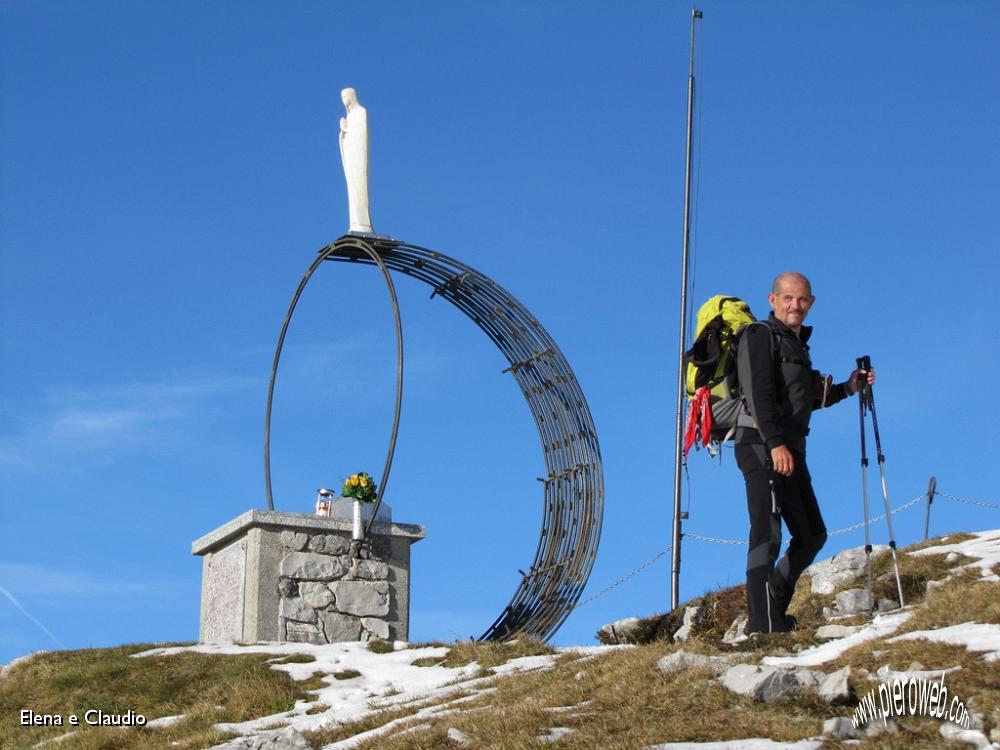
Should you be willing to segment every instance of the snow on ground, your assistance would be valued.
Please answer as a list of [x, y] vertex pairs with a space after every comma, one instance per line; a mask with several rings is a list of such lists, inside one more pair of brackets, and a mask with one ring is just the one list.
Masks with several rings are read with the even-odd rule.
[[913, 615], [911, 611], [904, 611], [888, 615], [878, 615], [867, 625], [857, 632], [842, 638], [831, 640], [819, 645], [808, 648], [793, 656], [775, 656], [765, 657], [761, 660], [762, 664], [774, 666], [815, 666], [835, 659], [851, 648], [866, 641], [887, 636], [894, 632]]
[[993, 567], [1000, 564], [1000, 530], [975, 532], [973, 539], [951, 544], [943, 544], [907, 553], [916, 556], [955, 553], [974, 558], [974, 561], [958, 568], [978, 568], [985, 579], [992, 581], [1000, 581], [1000, 576], [993, 572]]
[[[324, 645], [293, 643], [270, 643], [243, 645], [227, 643], [153, 649], [134, 655], [134, 658], [170, 655], [187, 651], [210, 654], [273, 654], [277, 662], [283, 657], [305, 654], [316, 660], [308, 663], [274, 663], [271, 667], [287, 672], [294, 680], [305, 680], [318, 672], [324, 675], [325, 686], [315, 692], [315, 701], [299, 701], [290, 712], [268, 716], [241, 723], [218, 725], [223, 730], [247, 734], [280, 724], [290, 725], [299, 731], [313, 730], [357, 720], [374, 710], [388, 709], [408, 704], [418, 708], [424, 703], [447, 702], [423, 707], [405, 721], [443, 715], [453, 710], [453, 706], [470, 699], [465, 694], [472, 690], [482, 694], [489, 690], [489, 683], [498, 676], [549, 668], [554, 663], [555, 655], [520, 657], [494, 668], [489, 677], [477, 677], [481, 668], [474, 662], [454, 669], [439, 665], [418, 667], [413, 665], [414, 660], [445, 660], [449, 647], [396, 648], [393, 652], [381, 654], [370, 651], [364, 642], [349, 642]], [[616, 648], [600, 646], [565, 650], [592, 656]], [[331, 748], [349, 747], [363, 739], [360, 735], [348, 741], [336, 743]], [[358, 676], [339, 680], [333, 675], [349, 671], [359, 672]], [[306, 714], [321, 705], [330, 707], [317, 713]], [[396, 728], [385, 726], [381, 732]]]
[[[236, 724], [220, 724], [218, 728], [247, 735], [275, 726], [290, 726], [299, 731], [321, 729], [357, 720], [374, 711], [406, 706], [414, 711], [405, 717], [327, 746], [326, 750], [347, 750], [362, 741], [385, 733], [416, 730], [420, 722], [470, 709], [463, 704], [496, 690], [490, 685], [497, 676], [550, 668], [557, 655], [519, 657], [493, 669], [489, 676], [481, 676], [477, 662], [451, 669], [443, 665], [449, 646], [410, 648], [400, 642], [391, 653], [380, 654], [369, 651], [366, 643], [354, 642], [323, 645], [292, 643], [267, 643], [250, 645], [208, 644], [154, 649], [137, 654], [133, 658], [190, 651], [209, 654], [272, 654], [275, 662], [293, 655], [310, 655], [316, 660], [308, 663], [272, 663], [272, 668], [287, 672], [294, 680], [303, 681], [320, 672], [324, 683], [312, 701], [299, 701], [291, 711]], [[829, 662], [860, 643], [893, 635], [912, 615], [912, 611], [902, 611], [887, 615], [879, 615], [857, 632], [804, 650], [794, 656], [766, 657], [760, 663], [773, 666], [814, 666]], [[913, 632], [887, 639], [891, 641], [917, 638], [962, 645], [975, 652], [986, 652], [986, 660], [1000, 661], [1000, 625], [971, 622], [935, 630]], [[917, 555], [957, 553], [975, 559], [963, 567], [978, 568], [985, 580], [1000, 580], [993, 569], [1000, 561], [1000, 530], [978, 532], [973, 539], [908, 553]], [[805, 739], [794, 742], [776, 742], [762, 737], [720, 742], [685, 742], [654, 745], [646, 750], [815, 750], [823, 743], [818, 739]], [[630, 646], [590, 646], [559, 649], [580, 654], [583, 659]], [[359, 675], [338, 680], [334, 674], [356, 670]], [[419, 659], [433, 666], [417, 667], [412, 664]], [[179, 717], [166, 717], [160, 720], [166, 725]]]
[[[887, 615], [877, 615], [872, 622], [856, 633], [806, 649], [794, 656], [783, 657], [765, 657], [761, 663], [774, 666], [814, 666], [833, 660], [849, 649], [862, 642], [891, 635], [913, 614], [909, 610]], [[993, 566], [1000, 564], [1000, 530], [974, 532], [974, 538], [951, 544], [942, 544], [908, 553], [917, 556], [956, 553], [972, 558], [973, 562], [957, 567], [979, 569], [985, 581], [1000, 581], [1000, 577], [993, 572]], [[970, 650], [991, 652], [985, 657], [991, 661], [1000, 659], [1000, 626], [969, 623], [965, 625], [898, 636], [890, 640], [924, 637], [928, 639], [967, 645]]]
[[1000, 624], [983, 624], [972, 622], [967, 622], [962, 624], [931, 630], [915, 631], [891, 638], [888, 642], [893, 642], [901, 640], [922, 639], [937, 642], [965, 646], [967, 650], [975, 652], [986, 652], [985, 659], [989, 661], [1000, 661]]
[[823, 743], [823, 739], [806, 739], [788, 742], [780, 742], [762, 738], [748, 738], [737, 740], [706, 742], [683, 742], [658, 744], [650, 747], [645, 750], [817, 750]]

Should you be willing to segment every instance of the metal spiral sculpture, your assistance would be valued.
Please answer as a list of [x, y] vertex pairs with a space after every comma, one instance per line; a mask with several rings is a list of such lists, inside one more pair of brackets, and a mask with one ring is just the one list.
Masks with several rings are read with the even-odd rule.
[[504, 640], [521, 633], [546, 641], [557, 631], [578, 601], [593, 568], [600, 540], [604, 501], [603, 468], [595, 426], [586, 401], [572, 370], [548, 332], [528, 310], [492, 279], [441, 253], [390, 239], [347, 235], [322, 249], [303, 277], [288, 309], [276, 349], [268, 393], [265, 430], [265, 472], [268, 506], [273, 509], [270, 474], [270, 423], [274, 386], [284, 338], [298, 299], [312, 275], [325, 260], [378, 266], [386, 282], [396, 322], [397, 346], [397, 375], [396, 406], [386, 462], [369, 525], [373, 522], [388, 479], [398, 428], [402, 388], [403, 349], [398, 305], [389, 270], [397, 271], [427, 283], [433, 289], [431, 297], [442, 297], [466, 314], [497, 346], [510, 365], [503, 371], [512, 375], [530, 407], [538, 429], [546, 470], [543, 485], [543, 519], [534, 560], [528, 571], [519, 571], [521, 580], [510, 601], [480, 640]]

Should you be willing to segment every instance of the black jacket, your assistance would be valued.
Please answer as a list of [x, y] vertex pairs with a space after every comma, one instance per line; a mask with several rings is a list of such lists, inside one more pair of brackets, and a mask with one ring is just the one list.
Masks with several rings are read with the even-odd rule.
[[776, 318], [772, 312], [767, 320], [747, 326], [741, 334], [737, 351], [738, 374], [741, 393], [756, 428], [742, 429], [737, 433], [737, 441], [743, 443], [764, 443], [769, 450], [785, 444], [803, 453], [812, 410], [839, 402], [849, 395], [844, 382], [827, 388], [824, 376], [812, 368], [807, 342], [812, 332], [812, 327], [802, 326], [798, 335]]

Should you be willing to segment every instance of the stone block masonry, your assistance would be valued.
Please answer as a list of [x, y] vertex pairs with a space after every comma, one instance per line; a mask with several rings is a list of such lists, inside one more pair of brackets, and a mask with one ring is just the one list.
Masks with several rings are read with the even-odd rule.
[[359, 558], [351, 555], [351, 521], [341, 518], [251, 510], [206, 535], [192, 544], [192, 552], [203, 557], [202, 595], [199, 640], [203, 642], [295, 641], [317, 644], [374, 639], [404, 640], [408, 638], [409, 604], [410, 545], [424, 537], [423, 526], [385, 522], [374, 524], [370, 543]]

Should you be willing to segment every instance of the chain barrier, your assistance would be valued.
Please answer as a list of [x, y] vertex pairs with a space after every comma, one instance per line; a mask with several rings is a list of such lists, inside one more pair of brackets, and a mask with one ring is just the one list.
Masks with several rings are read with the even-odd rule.
[[995, 509], [1000, 509], [1000, 504], [990, 503], [984, 501], [974, 500], [953, 495], [949, 493], [937, 491], [935, 494], [955, 501], [971, 505]]
[[[670, 551], [673, 546], [668, 546], [654, 556], [619, 579], [592, 596], [576, 605], [578, 607], [585, 606], [626, 582], [650, 566]], [[729, 545], [749, 545], [748, 541], [718, 538], [689, 532], [684, 532], [681, 537], [706, 542]], [[934, 494], [954, 501], [986, 508], [1000, 509], [1000, 505], [961, 497], [944, 492], [938, 491]], [[894, 515], [927, 499], [927, 493], [922, 493], [909, 501], [891, 510], [890, 514]], [[828, 537], [844, 534], [864, 527], [865, 521], [857, 523], [828, 533]], [[885, 519], [887, 514], [884, 513], [868, 520], [869, 524], [876, 523]]]
[[711, 537], [689, 532], [684, 532], [681, 538], [689, 538], [702, 541], [721, 544], [734, 545], [748, 545], [749, 541], [736, 540]]
[[[696, 534], [687, 532], [681, 536], [702, 541], [724, 544], [739, 545], [749, 545], [748, 541], [724, 539]], [[921, 494], [904, 504], [890, 511], [893, 515], [914, 505], [926, 498], [926, 494]], [[856, 524], [827, 533], [829, 537], [845, 533], [861, 528], [866, 524], [863, 521]], [[886, 518], [884, 513], [876, 517], [869, 519], [868, 524], [876, 523]]]
[[654, 563], [659, 559], [668, 553], [672, 549], [672, 545], [662, 550], [654, 556], [624, 576], [582, 602], [578, 603], [575, 607], [581, 607], [586, 605], [599, 598], [618, 586], [624, 583]]
[[[904, 504], [890, 511], [893, 515], [918, 503], [926, 498], [926, 494], [921, 494]], [[865, 521], [828, 533], [828, 537], [846, 533], [864, 527], [865, 523]], [[869, 520], [869, 524], [875, 523], [886, 518], [886, 514], [884, 513]]]

